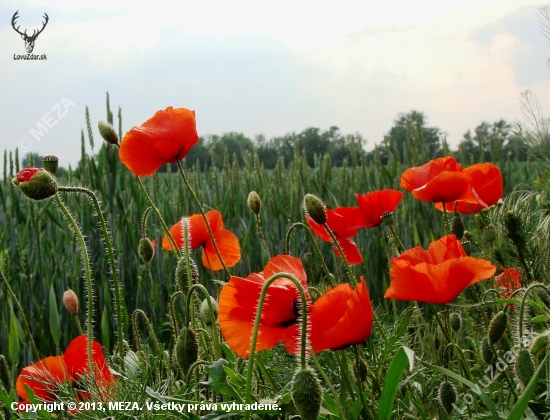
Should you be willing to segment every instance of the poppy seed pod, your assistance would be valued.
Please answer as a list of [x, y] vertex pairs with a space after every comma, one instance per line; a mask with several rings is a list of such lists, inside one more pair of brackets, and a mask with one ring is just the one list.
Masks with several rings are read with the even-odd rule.
[[12, 181], [14, 185], [18, 186], [23, 193], [33, 200], [40, 201], [51, 197], [57, 193], [58, 185], [54, 177], [49, 172], [42, 168], [25, 168], [18, 172], [16, 176]]
[[317, 420], [319, 415], [322, 401], [322, 391], [316, 375], [312, 369], [308, 368], [303, 369], [299, 368], [296, 372], [293, 378], [291, 392], [295, 406], [302, 420]]
[[182, 372], [186, 374], [193, 363], [195, 363], [198, 359], [198, 345], [195, 332], [188, 327], [184, 327], [181, 331], [175, 346], [174, 349], [173, 359], [177, 368], [181, 368]]
[[261, 210], [261, 201], [259, 196], [255, 191], [251, 191], [248, 196], [247, 203], [247, 204], [249, 208], [255, 215], [259, 215], [259, 214]]
[[138, 249], [138, 253], [141, 259], [146, 263], [148, 263], [153, 259], [154, 255], [154, 249], [151, 241], [147, 238], [141, 238], [139, 244]]
[[493, 345], [501, 339], [504, 334], [506, 330], [508, 321], [508, 317], [506, 313], [500, 310], [493, 318], [490, 323], [488, 330], [488, 336], [489, 344]]
[[447, 414], [451, 414], [453, 410], [453, 406], [456, 401], [456, 392], [453, 386], [450, 382], [444, 382], [439, 389], [438, 398], [441, 405]]
[[101, 136], [107, 143], [115, 145], [119, 144], [119, 138], [114, 128], [110, 123], [102, 121], [98, 121], [98, 126], [99, 132]]
[[460, 241], [460, 243], [462, 246], [467, 256], [470, 256], [471, 254], [471, 241], [464, 239]]
[[210, 310], [207, 299], [203, 300], [200, 306], [199, 311], [200, 316], [203, 321], [205, 325], [210, 326], [215, 323], [217, 317], [218, 311], [218, 305], [215, 299], [210, 295], [210, 301], [211, 301], [214, 313], [212, 319], [212, 313], [211, 315]]
[[393, 212], [388, 211], [384, 211], [380, 216], [385, 225], [390, 226], [394, 224], [393, 213]]
[[451, 227], [452, 233], [456, 236], [458, 240], [462, 239], [464, 235], [465, 228], [463, 223], [462, 220], [458, 214], [455, 214], [452, 220]]
[[496, 237], [496, 231], [495, 226], [491, 224], [484, 227], [483, 232], [483, 239], [485, 243], [489, 244], [495, 241]]
[[530, 353], [527, 349], [523, 348], [519, 350], [515, 363], [515, 371], [518, 378], [524, 387], [528, 384], [534, 373], [535, 369], [532, 357]]
[[55, 156], [53, 155], [49, 155], [47, 156], [46, 156], [42, 159], [44, 168], [45, 169], [53, 175], [55, 176], [56, 173], [58, 168], [58, 163], [59, 159]]
[[461, 318], [459, 314], [455, 312], [452, 312], [450, 316], [450, 325], [452, 329], [455, 333], [460, 329], [461, 325]]
[[64, 292], [62, 300], [65, 307], [70, 313], [74, 315], [78, 312], [79, 302], [78, 298], [74, 292], [73, 290], [69, 289], [68, 290]]
[[306, 194], [304, 198], [304, 208], [306, 212], [316, 223], [323, 224], [327, 223], [326, 207], [322, 200], [314, 195], [310, 194]]

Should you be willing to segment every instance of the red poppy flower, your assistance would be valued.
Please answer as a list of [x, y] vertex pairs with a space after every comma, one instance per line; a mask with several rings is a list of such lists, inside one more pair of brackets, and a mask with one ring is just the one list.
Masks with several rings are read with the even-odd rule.
[[392, 265], [390, 271], [391, 283], [384, 297], [402, 300], [413, 300], [438, 304], [446, 304], [453, 300], [467, 287], [479, 281], [490, 278], [497, 270], [489, 261], [467, 256], [455, 235], [447, 235], [431, 243], [427, 251], [420, 247], [415, 247], [404, 252], [398, 258], [392, 258]]
[[52, 356], [43, 359], [35, 364], [23, 368], [16, 382], [16, 389], [20, 397], [25, 400], [29, 399], [26, 392], [25, 385], [29, 386], [32, 390], [37, 398], [44, 401], [52, 401], [56, 399], [57, 386], [65, 382], [73, 382], [68, 375], [67, 370], [63, 356]]
[[404, 195], [402, 192], [390, 189], [387, 189], [368, 193], [364, 195], [356, 194], [359, 209], [363, 219], [366, 224], [366, 227], [375, 227], [382, 223], [381, 215], [385, 212], [394, 212], [399, 202], [403, 199]]
[[[67, 348], [64, 354], [64, 358], [68, 373], [78, 382], [81, 376], [89, 372], [88, 348], [86, 335], [82, 335], [73, 339]], [[114, 376], [110, 371], [107, 365], [102, 349], [101, 344], [92, 340], [92, 360], [95, 379], [98, 384], [104, 387], [116, 380]]]
[[[490, 163], [483, 163], [474, 165], [464, 169], [464, 173], [470, 175], [472, 187], [479, 198], [484, 205], [477, 203], [470, 202], [470, 203], [459, 201], [456, 207], [457, 211], [464, 214], [476, 213], [488, 206], [495, 205], [502, 196], [503, 192], [503, 180], [502, 175], [498, 167]], [[447, 211], [454, 211], [455, 205], [454, 201], [446, 204]], [[442, 210], [443, 208], [441, 203], [437, 203], [435, 208]]]
[[523, 276], [521, 272], [513, 268], [507, 269], [503, 268], [503, 273], [495, 277], [496, 283], [500, 290], [500, 293], [503, 298], [509, 298], [513, 291], [518, 289], [522, 287], [520, 281]]
[[[231, 231], [222, 228], [224, 226], [221, 213], [216, 210], [211, 210], [206, 213], [207, 219], [220, 254], [226, 267], [232, 267], [238, 263], [241, 257], [238, 239]], [[203, 246], [202, 259], [203, 265], [209, 269], [214, 270], [222, 270], [223, 267], [218, 257], [207, 228], [206, 224], [201, 214], [189, 216], [190, 244], [190, 249], [196, 249]], [[184, 247], [183, 230], [181, 221], [171, 227], [170, 231], [177, 244], [180, 249]], [[168, 250], [172, 249], [170, 242], [165, 235], [162, 242], [162, 247]]]
[[[326, 209], [327, 220], [327, 224], [336, 237], [336, 238], [342, 249], [349, 264], [358, 264], [364, 261], [356, 244], [348, 238], [355, 236], [358, 230], [367, 226], [358, 207], [340, 207], [333, 210]], [[316, 222], [307, 215], [306, 218], [313, 232], [319, 237], [326, 241], [331, 242], [333, 241], [323, 225]], [[336, 245], [335, 252], [340, 255]]]
[[184, 108], [174, 108], [170, 106], [164, 110], [157, 111], [154, 116], [138, 127], [134, 127], [127, 132], [121, 143], [119, 152], [120, 160], [135, 174], [139, 176], [146, 176], [151, 175], [163, 165], [172, 162], [183, 159], [189, 151], [199, 140], [196, 128], [195, 112]]
[[327, 349], [336, 350], [344, 349], [350, 345], [364, 342], [371, 335], [373, 319], [373, 311], [364, 279], [361, 275], [361, 282], [353, 291], [350, 284], [340, 284], [315, 301], [310, 310], [311, 335], [310, 340], [314, 352], [319, 352]]
[[[241, 357], [248, 357], [259, 298], [265, 281], [275, 274], [283, 272], [291, 274], [299, 280], [305, 290], [308, 303], [311, 302], [307, 289], [307, 277], [301, 262], [298, 258], [286, 255], [278, 255], [270, 260], [265, 267], [263, 272], [250, 274], [246, 279], [233, 276], [222, 289], [220, 295], [218, 313], [218, 318], [221, 330], [227, 344]], [[262, 314], [255, 351], [272, 348], [282, 340], [289, 353], [299, 354], [300, 331], [299, 326], [301, 301], [299, 292], [293, 282], [285, 278], [279, 278], [273, 282], [268, 289], [262, 309]]]
[[473, 203], [478, 203], [478, 198], [471, 188], [471, 179], [469, 175], [463, 171], [461, 165], [457, 163], [453, 157], [449, 156], [433, 160], [421, 166], [407, 169], [401, 176], [401, 187], [412, 193], [414, 197], [422, 201], [429, 202], [453, 202], [458, 200]]

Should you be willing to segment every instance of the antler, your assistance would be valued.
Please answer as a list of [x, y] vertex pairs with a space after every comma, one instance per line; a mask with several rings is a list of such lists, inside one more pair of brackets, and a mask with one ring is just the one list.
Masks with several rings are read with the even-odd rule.
[[26, 30], [25, 33], [20, 32], [19, 29], [20, 26], [16, 27], [15, 28], [16, 20], [19, 16], [18, 15], [18, 11], [16, 11], [12, 18], [12, 26], [16, 32], [23, 36], [24, 34], [26, 37]]
[[39, 30], [36, 34], [36, 35], [33, 34], [33, 36], [38, 36], [44, 29], [46, 26], [49, 20], [49, 18], [47, 14], [48, 13], [45, 13], [44, 18], [45, 18], [45, 22], [43, 22], [43, 26], [42, 29]]

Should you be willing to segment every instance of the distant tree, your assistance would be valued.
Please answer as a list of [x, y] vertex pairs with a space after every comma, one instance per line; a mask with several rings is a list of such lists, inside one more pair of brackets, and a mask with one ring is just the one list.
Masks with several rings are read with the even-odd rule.
[[39, 168], [43, 167], [42, 156], [37, 153], [33, 153], [29, 152], [23, 157], [22, 162], [22, 166], [23, 168], [34, 167]]
[[254, 150], [254, 145], [251, 139], [247, 138], [242, 133], [230, 132], [222, 135], [221, 137], [216, 135], [210, 136], [207, 147], [210, 149], [214, 161], [213, 163], [219, 166], [223, 166], [223, 160], [226, 153], [231, 157], [236, 156], [240, 165], [244, 164], [244, 156], [248, 153], [252, 153]]

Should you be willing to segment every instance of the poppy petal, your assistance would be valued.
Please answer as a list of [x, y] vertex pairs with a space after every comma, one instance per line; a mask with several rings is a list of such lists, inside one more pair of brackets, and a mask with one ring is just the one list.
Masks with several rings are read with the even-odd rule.
[[[230, 231], [225, 229], [214, 231], [213, 235], [221, 257], [227, 268], [228, 267], [233, 267], [240, 261], [241, 257], [240, 248], [237, 236]], [[212, 242], [209, 238], [205, 243], [202, 255], [202, 263], [207, 268], [215, 271], [224, 269], [218, 256]]]
[[138, 127], [134, 127], [127, 132], [120, 145], [119, 155], [122, 162], [135, 174], [139, 176], [146, 176], [151, 175], [163, 165], [184, 158], [188, 152], [199, 140], [196, 128], [195, 112], [187, 109], [169, 107], [164, 110], [157, 111], [154, 116]]
[[361, 282], [353, 291], [349, 284], [342, 284], [337, 286], [318, 299], [313, 305], [310, 312], [311, 326], [311, 343], [314, 353], [329, 349], [334, 350], [343, 349], [350, 345], [362, 343], [369, 337], [372, 331], [373, 313], [372, 307], [364, 279], [362, 276]]
[[[88, 340], [86, 335], [82, 335], [72, 340], [64, 353], [64, 357], [68, 372], [77, 382], [81, 376], [89, 372], [88, 349]], [[109, 370], [102, 349], [101, 344], [92, 339], [92, 361], [94, 368], [95, 376], [97, 381], [102, 383], [114, 381], [114, 377]]]
[[63, 356], [52, 356], [41, 360], [35, 364], [23, 368], [16, 382], [16, 389], [20, 397], [26, 400], [28, 397], [25, 385], [29, 386], [32, 390], [37, 398], [47, 401], [51, 401], [55, 399], [55, 393], [58, 384], [68, 381], [67, 370]]
[[385, 212], [394, 212], [397, 206], [404, 196], [402, 192], [390, 189], [383, 190], [372, 192], [364, 195], [356, 194], [358, 205], [361, 215], [366, 227], [375, 227], [382, 223], [381, 215]]
[[[363, 260], [361, 253], [356, 243], [349, 239], [345, 239], [337, 238], [337, 240], [341, 247], [345, 255], [346, 259], [349, 264], [360, 264]], [[334, 249], [337, 255], [341, 257], [340, 253], [337, 247], [334, 245]]]

